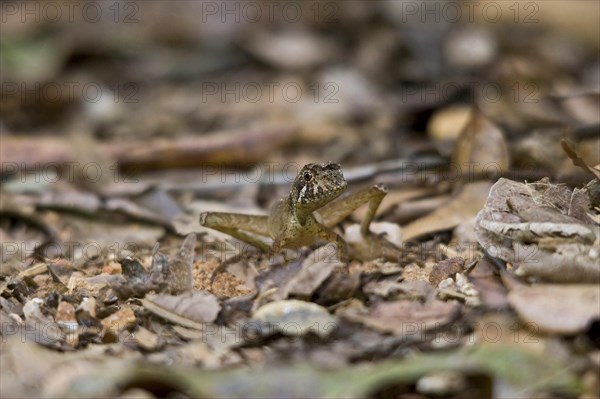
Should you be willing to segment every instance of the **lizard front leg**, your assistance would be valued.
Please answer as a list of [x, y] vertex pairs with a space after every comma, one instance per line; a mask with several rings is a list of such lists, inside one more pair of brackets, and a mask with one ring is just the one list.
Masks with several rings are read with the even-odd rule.
[[383, 257], [387, 259], [397, 259], [400, 250], [389, 241], [373, 235], [369, 229], [371, 222], [374, 220], [376, 212], [381, 202], [387, 193], [387, 188], [382, 185], [373, 185], [348, 196], [341, 198], [326, 205], [318, 211], [324, 225], [328, 227], [333, 227], [344, 219], [362, 205], [367, 204], [368, 208], [366, 215], [361, 222], [360, 229], [362, 239], [365, 244], [359, 252], [364, 252], [363, 258]]
[[[263, 252], [268, 253], [270, 249], [269, 245], [254, 237], [245, 232], [250, 232], [261, 235], [268, 236], [267, 216], [217, 212], [205, 212], [200, 215], [200, 224], [207, 227], [220, 231], [258, 248]], [[220, 265], [214, 269], [209, 282], [212, 284], [217, 276], [226, 269], [229, 265], [238, 261], [242, 258], [244, 251], [240, 251], [238, 254], [226, 260], [222, 261]]]
[[246, 232], [253, 233], [265, 236], [269, 236], [267, 221], [268, 216], [220, 212], [205, 212], [200, 215], [200, 224], [206, 227], [223, 232], [258, 248], [265, 253], [269, 252], [270, 246], [257, 238], [246, 233]]
[[339, 223], [358, 208], [368, 202], [368, 210], [366, 215], [361, 224], [361, 235], [364, 237], [368, 236], [370, 224], [374, 218], [378, 207], [388, 191], [386, 187], [382, 185], [374, 185], [352, 194], [331, 202], [320, 209], [316, 212], [322, 217], [322, 223], [329, 228], [333, 227]]

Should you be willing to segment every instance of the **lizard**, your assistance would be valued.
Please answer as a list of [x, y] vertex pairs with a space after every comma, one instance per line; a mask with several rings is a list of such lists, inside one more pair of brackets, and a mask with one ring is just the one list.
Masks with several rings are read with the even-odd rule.
[[[336, 244], [338, 259], [345, 264], [349, 261], [348, 248], [346, 241], [332, 229], [360, 206], [368, 203], [368, 210], [360, 226], [360, 234], [365, 241], [371, 242], [373, 237], [368, 229], [382, 200], [388, 191], [384, 185], [376, 184], [344, 197], [340, 197], [348, 186], [339, 164], [329, 162], [324, 164], [310, 163], [305, 165], [294, 179], [288, 196], [279, 200], [273, 204], [268, 215], [257, 215], [223, 212], [205, 212], [200, 215], [201, 225], [227, 234], [256, 247], [266, 253], [277, 254], [285, 248], [296, 249], [314, 244], [319, 238]], [[250, 234], [256, 234], [270, 238], [274, 241], [271, 246]]]

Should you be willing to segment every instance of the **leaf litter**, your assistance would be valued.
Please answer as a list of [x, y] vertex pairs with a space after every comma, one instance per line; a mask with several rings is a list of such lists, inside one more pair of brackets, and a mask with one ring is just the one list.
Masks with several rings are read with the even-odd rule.
[[[411, 23], [397, 1], [366, 6], [359, 2], [334, 3], [336, 19], [305, 3], [297, 5], [314, 19], [296, 24], [199, 24], [193, 1], [170, 9], [175, 25], [162, 18], [160, 2], [134, 3], [143, 21], [109, 37], [85, 34], [86, 25], [46, 27], [12, 19], [3, 28], [3, 73], [9, 79], [50, 84], [82, 77], [95, 80], [119, 97], [112, 78], [134, 83], [141, 101], [87, 102], [4, 96], [2, 116], [2, 169], [0, 300], [0, 396], [5, 397], [392, 397], [413, 398], [596, 397], [599, 385], [599, 225], [597, 56], [578, 38], [586, 19], [568, 17], [578, 3], [547, 2], [538, 6], [560, 12], [564, 27], [542, 17], [536, 31], [519, 24], [463, 26]], [[266, 215], [271, 203], [288, 192], [294, 166], [323, 161], [341, 162], [351, 190], [380, 181], [391, 189], [376, 213], [372, 242], [364, 243], [357, 229], [369, 210], [361, 207], [334, 228], [352, 247], [349, 265], [335, 259], [335, 246], [318, 245], [274, 258], [223, 234], [198, 225], [198, 214], [213, 210]], [[248, 101], [217, 92], [229, 84], [257, 87], [261, 82], [300, 89], [303, 98]], [[493, 83], [504, 95], [494, 102], [470, 80]], [[101, 179], [81, 177], [87, 164], [102, 172]]]

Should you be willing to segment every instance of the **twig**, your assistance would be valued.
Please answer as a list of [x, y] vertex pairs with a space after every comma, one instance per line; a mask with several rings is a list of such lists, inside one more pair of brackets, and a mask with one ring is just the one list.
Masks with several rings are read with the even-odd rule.
[[[139, 140], [128, 142], [115, 142], [97, 143], [99, 154], [117, 162], [120, 170], [126, 172], [137, 172], [160, 169], [190, 167], [198, 167], [209, 164], [221, 165], [242, 164], [246, 165], [262, 161], [269, 153], [293, 139], [296, 129], [290, 126], [263, 126], [250, 129], [224, 131], [198, 135], [190, 135], [168, 139], [159, 139]], [[3, 168], [3, 173], [37, 169], [49, 165], [69, 167], [69, 163], [77, 162], [75, 151], [68, 140], [50, 137], [3, 136], [1, 139], [0, 154], [4, 164], [12, 166]]]

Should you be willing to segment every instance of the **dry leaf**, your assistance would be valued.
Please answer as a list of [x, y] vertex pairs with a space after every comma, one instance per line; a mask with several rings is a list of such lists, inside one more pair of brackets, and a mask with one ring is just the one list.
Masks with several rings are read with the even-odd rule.
[[140, 348], [151, 351], [156, 349], [158, 345], [159, 341], [158, 336], [149, 330], [145, 328], [140, 326], [132, 335], [135, 341]]
[[436, 147], [442, 155], [449, 156], [452, 150], [453, 145], [470, 120], [472, 113], [472, 107], [465, 105], [453, 105], [439, 109], [431, 116], [427, 126], [427, 134], [435, 141]]
[[563, 149], [568, 156], [572, 161], [574, 165], [579, 167], [585, 171], [590, 173], [598, 179], [600, 179], [600, 171], [597, 167], [593, 167], [587, 164], [579, 155], [569, 144], [566, 140], [562, 139], [560, 143]]
[[468, 275], [469, 280], [475, 287], [479, 293], [480, 301], [487, 307], [493, 309], [503, 309], [508, 307], [507, 290], [502, 283], [499, 276], [494, 271], [493, 267], [487, 257], [480, 259]]
[[166, 266], [166, 259], [163, 260], [161, 256], [155, 252], [153, 259], [153, 263], [150, 271], [146, 271], [138, 259], [131, 257], [121, 258], [119, 262], [122, 268], [122, 276], [114, 276], [118, 277], [111, 285], [112, 289], [119, 298], [126, 299], [132, 297], [142, 297], [147, 293], [151, 291], [161, 292], [167, 287], [166, 276], [168, 269]]
[[170, 292], [174, 294], [186, 291], [191, 291], [193, 288], [193, 283], [192, 268], [194, 261], [194, 249], [196, 241], [196, 235], [193, 233], [189, 233], [185, 238], [178, 252], [169, 262], [168, 284]]
[[120, 333], [132, 325], [137, 321], [133, 310], [129, 307], [123, 307], [116, 312], [105, 318], [101, 322], [103, 329], [104, 342], [113, 342], [120, 334]]
[[520, 286], [512, 290], [508, 295], [509, 302], [524, 321], [532, 323], [531, 328], [550, 334], [572, 335], [580, 332], [587, 328], [592, 321], [600, 319], [600, 286], [588, 284], [570, 285], [538, 284], [530, 286]]
[[334, 330], [337, 325], [337, 318], [333, 316], [323, 307], [313, 303], [296, 300], [283, 300], [269, 303], [263, 306], [253, 313], [252, 318], [259, 321], [266, 323], [271, 327], [285, 335], [296, 336], [301, 336], [311, 332], [321, 337], [326, 337]]
[[452, 158], [452, 162], [461, 172], [463, 178], [467, 178], [474, 174], [498, 174], [509, 169], [509, 155], [507, 146], [502, 131], [475, 107], [471, 115], [471, 119], [459, 137]]
[[458, 257], [439, 261], [433, 268], [429, 276], [429, 281], [433, 286], [437, 287], [440, 282], [448, 278], [452, 278], [456, 273], [461, 273], [464, 269], [464, 265], [465, 263], [463, 258]]
[[434, 211], [434, 212], [415, 221], [407, 225], [402, 228], [402, 239], [406, 241], [423, 235], [450, 229], [475, 217], [485, 203], [487, 197], [492, 184], [487, 182], [475, 182], [464, 185], [459, 193], [447, 203]]
[[331, 274], [334, 269], [338, 267], [344, 267], [345, 264], [338, 261], [334, 251], [327, 255], [326, 247], [321, 247], [307, 256], [307, 258], [303, 261], [300, 270], [287, 283], [283, 289], [285, 297], [290, 296], [301, 298], [310, 298], [314, 292]]
[[175, 296], [171, 295], [151, 295], [142, 300], [144, 307], [156, 314], [168, 320], [187, 327], [203, 329], [201, 323], [209, 323], [215, 320], [221, 308], [219, 302], [215, 296], [209, 293], [201, 291], [193, 291]]
[[322, 305], [331, 305], [353, 297], [359, 291], [361, 283], [361, 273], [353, 272], [348, 273], [346, 269], [338, 269], [325, 281], [316, 293], [315, 303], [316, 302]]
[[458, 316], [460, 312], [460, 305], [456, 302], [445, 302], [434, 299], [423, 304], [417, 301], [404, 300], [389, 302], [380, 302], [372, 308], [364, 310], [348, 309], [342, 312], [340, 316], [354, 322], [363, 324], [378, 331], [392, 333], [398, 336], [406, 336], [410, 334], [421, 333], [431, 330], [440, 328], [455, 320]]

